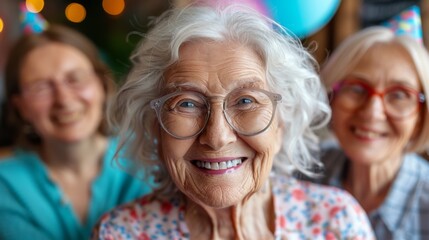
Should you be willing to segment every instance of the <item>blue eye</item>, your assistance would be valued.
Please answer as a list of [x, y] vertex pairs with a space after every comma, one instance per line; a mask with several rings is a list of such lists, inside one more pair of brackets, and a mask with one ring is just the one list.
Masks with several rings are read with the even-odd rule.
[[254, 102], [250, 99], [248, 98], [247, 98], [243, 98], [238, 100], [238, 104], [250, 104]]
[[193, 102], [187, 101], [183, 101], [185, 102], [181, 102], [179, 105], [180, 107], [189, 108], [196, 107], [196, 106]]

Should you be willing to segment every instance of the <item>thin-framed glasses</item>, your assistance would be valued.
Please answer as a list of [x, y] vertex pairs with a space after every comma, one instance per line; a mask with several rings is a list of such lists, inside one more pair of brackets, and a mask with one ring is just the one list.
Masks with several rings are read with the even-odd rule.
[[260, 89], [245, 88], [232, 90], [224, 97], [208, 97], [198, 92], [192, 91], [177, 91], [158, 98], [151, 101], [150, 105], [156, 112], [159, 123], [166, 132], [177, 139], [184, 139], [191, 138], [201, 133], [206, 126], [211, 112], [212, 106], [211, 102], [215, 99], [223, 100], [222, 109], [224, 116], [228, 123], [238, 134], [246, 136], [254, 136], [266, 130], [270, 125], [273, 120], [277, 103], [282, 99], [281, 95]]
[[394, 118], [399, 119], [409, 116], [419, 111], [420, 107], [425, 101], [425, 95], [418, 91], [409, 87], [398, 85], [392, 86], [385, 89], [381, 92], [377, 91], [368, 84], [362, 81], [353, 79], [351, 80], [345, 80], [338, 83], [333, 86], [333, 96], [340, 107], [346, 110], [354, 110], [363, 106], [368, 100], [374, 96], [380, 97], [383, 101], [384, 108], [387, 115]]
[[46, 99], [52, 95], [55, 87], [58, 87], [58, 85], [64, 85], [70, 90], [76, 92], [86, 88], [96, 79], [96, 74], [91, 70], [86, 70], [80, 69], [69, 72], [61, 81], [47, 80], [40, 80], [30, 83], [22, 85], [20, 90], [22, 95], [26, 97], [31, 98], [35, 100], [40, 99]]

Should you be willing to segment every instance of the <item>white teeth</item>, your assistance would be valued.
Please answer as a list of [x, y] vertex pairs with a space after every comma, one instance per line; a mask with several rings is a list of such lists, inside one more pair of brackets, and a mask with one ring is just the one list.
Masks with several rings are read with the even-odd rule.
[[219, 170], [219, 165], [216, 161], [215, 163], [211, 163], [211, 169], [215, 170]]
[[211, 170], [223, 170], [235, 167], [236, 166], [241, 164], [243, 160], [239, 159], [235, 159], [233, 160], [226, 161], [220, 162], [215, 162], [213, 163], [200, 161], [196, 161], [196, 165], [201, 168], [203, 168]]
[[212, 169], [211, 168], [211, 166], [209, 162], [207, 162], [204, 164], [204, 168]]
[[220, 162], [219, 165], [219, 169], [227, 169], [227, 163], [225, 162]]
[[371, 131], [366, 131], [359, 129], [355, 129], [355, 131], [354, 131], [356, 135], [367, 138], [376, 138], [381, 136], [381, 134]]

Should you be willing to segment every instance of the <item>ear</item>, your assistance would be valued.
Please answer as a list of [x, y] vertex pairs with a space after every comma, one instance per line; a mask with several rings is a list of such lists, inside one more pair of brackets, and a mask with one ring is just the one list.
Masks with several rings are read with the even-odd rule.
[[15, 108], [16, 108], [20, 115], [25, 121], [29, 121], [30, 118], [31, 120], [31, 116], [28, 116], [29, 112], [26, 108], [27, 104], [26, 103], [22, 97], [23, 96], [17, 95], [13, 95], [12, 98], [12, 103]]
[[277, 141], [276, 148], [275, 147], [274, 151], [276, 155], [280, 150], [282, 146], [284, 134], [284, 128], [283, 124], [278, 123], [278, 126], [275, 133], [276, 143]]
[[156, 139], [157, 143], [157, 150], [159, 158], [163, 163], [163, 158], [162, 141], [161, 131], [162, 131], [161, 127], [155, 117], [155, 120], [153, 124], [153, 130], [154, 128], [153, 135]]

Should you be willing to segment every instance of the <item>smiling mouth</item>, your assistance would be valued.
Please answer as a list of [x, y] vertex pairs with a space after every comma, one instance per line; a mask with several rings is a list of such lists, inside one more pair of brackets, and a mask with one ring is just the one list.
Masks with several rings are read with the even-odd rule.
[[354, 128], [353, 130], [354, 134], [360, 137], [373, 139], [378, 138], [380, 138], [385, 136], [385, 134], [377, 132], [366, 130], [361, 129], [357, 128]]
[[72, 112], [74, 113], [64, 114], [59, 114], [54, 117], [55, 121], [60, 124], [69, 124], [79, 120], [80, 119], [82, 115], [81, 112]]
[[233, 168], [238, 166], [242, 164], [245, 160], [246, 159], [237, 158], [239, 159], [227, 160], [229, 161], [215, 162], [209, 162], [196, 160], [192, 161], [192, 165], [193, 164], [199, 168], [210, 170], [225, 170]]

